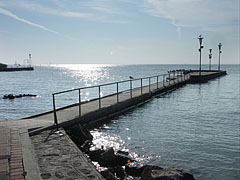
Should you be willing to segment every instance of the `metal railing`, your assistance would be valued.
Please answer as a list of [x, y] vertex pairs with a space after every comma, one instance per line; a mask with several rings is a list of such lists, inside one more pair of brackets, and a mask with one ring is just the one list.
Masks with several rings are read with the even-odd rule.
[[[63, 94], [75, 91], [78, 91], [78, 103], [79, 119], [82, 115], [82, 104], [86, 102], [81, 100], [81, 94], [82, 90], [96, 88], [98, 91], [98, 98], [91, 99], [90, 101], [97, 100], [98, 100], [98, 108], [101, 109], [102, 104], [101, 100], [104, 98], [111, 96], [116, 95], [116, 103], [119, 103], [120, 101], [119, 95], [123, 93], [127, 93], [127, 91], [130, 95], [130, 98], [133, 98], [133, 91], [140, 88], [140, 92], [139, 96], [143, 94], [143, 88], [148, 86], [148, 93], [151, 93], [151, 86], [155, 84], [156, 84], [158, 90], [159, 88], [159, 83], [162, 83], [163, 88], [168, 85], [172, 85], [176, 84], [176, 79], [178, 83], [186, 80], [186, 75], [188, 75], [187, 71], [183, 70], [178, 70], [176, 71], [168, 71], [168, 74], [164, 74], [135, 79], [125, 80], [111, 83], [107, 83], [105, 84], [86, 87], [72, 89], [54, 93], [52, 94], [53, 102], [54, 122], [55, 125], [58, 125], [57, 115], [56, 100], [56, 95]], [[107, 86], [116, 86], [116, 93], [110, 94], [106, 96], [101, 96], [101, 88]], [[129, 83], [129, 89], [122, 91], [119, 90], [119, 86], [124, 83]], [[134, 88], [133, 87], [133, 82], [138, 82], [136, 81], [140, 81], [140, 85]], [[148, 82], [145, 86], [143, 83], [144, 80], [148, 80]], [[162, 82], [161, 80], [160, 76], [161, 78], [162, 76]], [[155, 79], [155, 81], [152, 80]]]

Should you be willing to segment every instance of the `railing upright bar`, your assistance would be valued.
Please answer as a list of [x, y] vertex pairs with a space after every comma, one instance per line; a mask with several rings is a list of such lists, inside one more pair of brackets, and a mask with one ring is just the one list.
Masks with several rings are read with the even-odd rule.
[[130, 80], [130, 96], [132, 99], [132, 80]]
[[101, 109], [101, 88], [100, 87], [102, 86], [99, 86], [98, 91], [99, 89], [99, 109]]
[[79, 119], [81, 116], [81, 89], [79, 89]]
[[163, 88], [165, 86], [164, 83], [165, 79], [165, 75], [163, 75]]
[[151, 77], [149, 77], [149, 94], [151, 91], [151, 86], [150, 88], [151, 82]]
[[116, 85], [117, 83], [117, 103], [119, 103], [119, 85], [117, 81]]
[[170, 75], [170, 71], [169, 74], [169, 86], [170, 84], [170, 80], [171, 82]]
[[142, 83], [142, 77], [141, 79], [141, 96], [143, 94], [143, 90]]
[[55, 96], [56, 95], [52, 94], [53, 98], [53, 104], [54, 118], [54, 123], [57, 127], [58, 130], [58, 124], [56, 110], [55, 100]]

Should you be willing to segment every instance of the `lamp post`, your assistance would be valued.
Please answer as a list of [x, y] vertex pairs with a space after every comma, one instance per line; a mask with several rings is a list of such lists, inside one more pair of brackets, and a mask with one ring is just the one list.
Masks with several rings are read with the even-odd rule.
[[210, 53], [209, 54], [209, 72], [211, 69], [211, 64], [212, 52], [211, 54], [212, 50], [213, 49], [209, 49]]
[[221, 49], [222, 45], [221, 43], [218, 44], [219, 50], [219, 60], [218, 67], [218, 71], [220, 71], [220, 54], [222, 53]]
[[198, 39], [199, 39], [200, 46], [199, 50], [200, 54], [200, 59], [199, 72], [199, 76], [201, 76], [201, 49], [203, 48], [202, 43], [203, 38], [204, 39], [200, 34]]

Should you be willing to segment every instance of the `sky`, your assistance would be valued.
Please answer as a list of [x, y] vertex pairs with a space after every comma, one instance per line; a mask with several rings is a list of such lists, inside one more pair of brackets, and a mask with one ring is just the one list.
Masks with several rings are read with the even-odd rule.
[[218, 44], [222, 42], [221, 64], [240, 64], [239, 56], [240, 28], [240, 0], [0, 0], [0, 62], [9, 64], [18, 63], [22, 64], [24, 59], [28, 58], [28, 54], [32, 53], [32, 63], [35, 64], [199, 64], [199, 43], [198, 38], [201, 34], [203, 38], [202, 61], [203, 64], [208, 64], [208, 60], [209, 48], [213, 49], [212, 64], [218, 63]]

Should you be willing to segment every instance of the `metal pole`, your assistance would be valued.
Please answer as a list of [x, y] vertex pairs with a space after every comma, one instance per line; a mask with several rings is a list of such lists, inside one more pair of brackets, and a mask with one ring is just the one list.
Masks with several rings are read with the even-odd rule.
[[130, 80], [130, 96], [132, 99], [132, 80]]
[[219, 60], [218, 67], [218, 71], [220, 71], [220, 49], [219, 51]]
[[158, 75], [157, 77], [157, 90], [158, 88]]
[[200, 50], [200, 60], [199, 73], [200, 78], [201, 76], [201, 48]]
[[79, 119], [81, 116], [81, 90], [79, 88]]
[[173, 77], [174, 83], [175, 85], [175, 69], [173, 72]]
[[179, 70], [177, 70], [177, 83], [179, 83]]
[[142, 77], [141, 80], [141, 96], [143, 94], [142, 81]]
[[200, 46], [199, 50], [200, 54], [200, 60], [199, 71], [199, 75], [201, 78], [201, 49], [203, 48], [202, 44], [202, 40], [205, 39], [200, 35], [198, 39], [199, 39]]
[[119, 90], [118, 81], [117, 84], [117, 103], [119, 103]]
[[150, 90], [151, 81], [149, 76], [149, 94], [151, 90], [151, 88]]
[[219, 48], [219, 60], [218, 67], [218, 71], [220, 71], [220, 55], [222, 52], [221, 53], [221, 48], [222, 44], [220, 42], [218, 46]]
[[169, 72], [169, 86], [170, 84], [170, 73], [172, 72]]
[[100, 93], [101, 95], [101, 90], [99, 85], [99, 109], [101, 109], [101, 96]]
[[163, 88], [165, 86], [164, 83], [165, 79], [165, 75], [163, 75]]
[[54, 123], [57, 127], [58, 130], [58, 124], [56, 111], [55, 100], [55, 96], [56, 95], [52, 94], [53, 98], [53, 104], [54, 118]]

